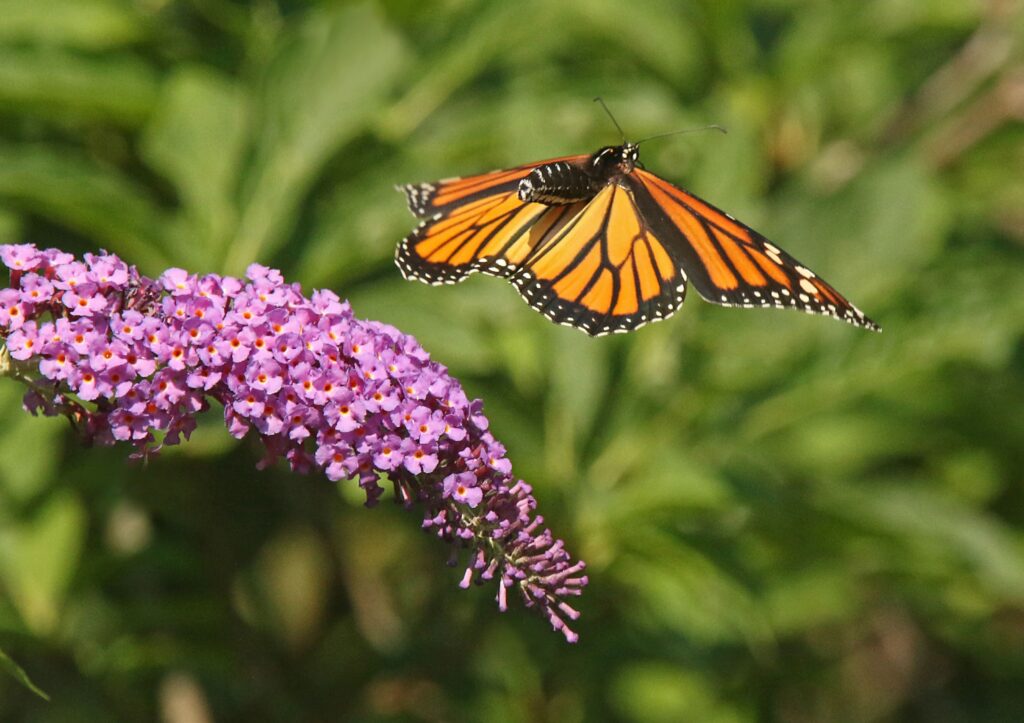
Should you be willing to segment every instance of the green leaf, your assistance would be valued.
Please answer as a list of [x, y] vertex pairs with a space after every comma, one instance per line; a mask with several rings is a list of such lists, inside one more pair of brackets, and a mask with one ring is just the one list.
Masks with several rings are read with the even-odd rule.
[[22, 225], [21, 220], [18, 215], [8, 208], [0, 206], [0, 243], [5, 244], [22, 243]]
[[265, 261], [281, 247], [295, 222], [298, 207], [318, 173], [335, 152], [363, 131], [374, 117], [407, 63], [402, 40], [388, 27], [370, 5], [362, 5], [322, 8], [310, 12], [301, 25], [285, 39], [269, 69], [260, 101], [263, 122], [259, 128], [254, 171], [234, 244], [229, 249], [224, 269], [229, 273], [242, 271], [252, 261]]
[[391, 184], [377, 183], [375, 179], [402, 177], [391, 167], [383, 164], [377, 168], [355, 175], [341, 183], [317, 207], [311, 233], [300, 255], [294, 259], [293, 271], [303, 282], [317, 286], [345, 283], [373, 273], [382, 266], [399, 277], [393, 261], [395, 244], [409, 229], [411, 222], [402, 217], [401, 211], [405, 206], [402, 197]]
[[85, 510], [77, 498], [68, 491], [55, 494], [29, 518], [15, 522], [11, 521], [0, 528], [0, 578], [27, 626], [38, 635], [50, 635], [57, 626], [68, 586], [77, 567], [86, 529]]
[[[950, 221], [948, 205], [929, 169], [918, 159], [886, 156], [863, 170], [856, 180], [832, 197], [820, 198], [806, 191], [796, 196], [783, 198], [776, 226], [778, 240], [793, 254], [848, 294], [859, 291], [851, 282], [858, 283], [861, 288], [856, 297], [858, 305], [870, 313], [876, 299], [884, 299], [907, 280], [907, 272], [921, 268], [943, 251]], [[891, 203], [892, 198], [900, 198], [900, 203]]]
[[95, 58], [53, 49], [17, 49], [0, 46], [0, 108], [37, 115], [60, 125], [75, 121], [106, 121], [129, 127], [138, 126], [149, 114], [156, 96], [157, 83], [155, 73], [144, 62], [129, 56], [103, 56]]
[[768, 583], [768, 589], [764, 592], [765, 606], [773, 629], [780, 637], [799, 633], [804, 630], [842, 622], [853, 617], [859, 610], [859, 593], [856, 577], [847, 570], [823, 562], [813, 568], [795, 573], [775, 572]]
[[634, 433], [620, 433], [595, 461], [587, 478], [595, 484], [603, 483], [604, 477], [621, 465], [630, 465], [627, 480], [581, 504], [582, 508], [599, 514], [603, 524], [620, 526], [624, 529], [649, 523], [660, 518], [676, 520], [689, 512], [698, 511], [703, 513], [723, 509], [735, 509], [737, 502], [727, 485], [716, 471], [707, 467], [682, 450], [671, 449], [666, 442], [658, 454], [650, 455], [642, 444], [644, 439], [658, 439], [656, 430], [641, 428]]
[[490, 63], [533, 29], [516, 20], [533, 8], [523, 8], [524, 3], [493, 3], [485, 7], [476, 20], [453, 42], [442, 46], [442, 50], [418, 66], [424, 70], [421, 79], [396, 103], [388, 109], [379, 121], [379, 131], [386, 137], [393, 139], [405, 138], [449, 97], [455, 90], [486, 69]]
[[[928, 558], [937, 557], [952, 562], [944, 565], [948, 573], [960, 577], [958, 568], [966, 569], [983, 588], [989, 597], [1017, 604], [1024, 600], [1024, 555], [1018, 533], [991, 516], [971, 509], [958, 500], [926, 486], [901, 483], [888, 487], [866, 491], [839, 486], [819, 487], [818, 501], [833, 513], [848, 517], [851, 522], [869, 527], [898, 539], [902, 548]], [[893, 560], [892, 564], [898, 569], [920, 558], [908, 551], [904, 560]]]
[[26, 145], [18, 147], [0, 145], [0, 198], [7, 199], [9, 207], [35, 213], [93, 238], [97, 243], [139, 265], [144, 272], [159, 273], [170, 264], [162, 249], [169, 247], [173, 221], [132, 183], [118, 173], [101, 167], [56, 145]]
[[[481, 342], [484, 332], [479, 327], [479, 310], [493, 302], [495, 289], [491, 279], [474, 278], [459, 286], [436, 288], [406, 282], [399, 277], [389, 281], [351, 290], [341, 289], [340, 293], [350, 298], [356, 316], [381, 320], [395, 325], [407, 333], [414, 334], [427, 349], [445, 348], [443, 363], [468, 371], [480, 372], [492, 368], [498, 361], [494, 350]], [[501, 290], [508, 292], [499, 309], [507, 307], [515, 308], [515, 295], [510, 288]]]
[[231, 79], [204, 68], [184, 67], [173, 74], [165, 83], [150, 122], [144, 131], [140, 150], [150, 165], [174, 183], [185, 210], [190, 242], [181, 252], [182, 262], [197, 267], [210, 267], [220, 257], [238, 222], [234, 193], [248, 133], [248, 101], [242, 88]]
[[609, 694], [610, 701], [622, 719], [647, 723], [686, 721], [703, 721], [707, 723], [740, 723], [754, 718], [719, 700], [714, 679], [701, 670], [692, 670], [676, 664], [652, 661], [626, 661], [616, 670]]
[[0, 388], [0, 499], [26, 501], [37, 495], [52, 478], [59, 463], [59, 456], [54, 454], [21, 454], [26, 449], [57, 449], [60, 444], [60, 437], [67, 429], [66, 421], [57, 418], [33, 417], [22, 410], [20, 402], [26, 387], [5, 381]]
[[773, 633], [763, 612], [740, 582], [706, 555], [673, 535], [662, 532], [650, 525], [642, 526], [635, 524], [621, 531], [621, 551], [607, 573], [618, 580], [634, 603], [629, 613], [639, 626], [653, 631], [672, 630], [688, 638], [707, 644], [744, 641], [754, 648], [774, 645]]
[[2, 650], [0, 650], [0, 668], [17, 680], [28, 689], [45, 700], [49, 701], [50, 699], [48, 695], [34, 684], [25, 671], [16, 663]]
[[[623, 22], [622, 5], [614, 0], [574, 0], [550, 5], [560, 10], [566, 28], [579, 28], [576, 32], [592, 41], [596, 39], [627, 48], [646, 64], [672, 82], [677, 91], [684, 92], [694, 81], [694, 76], [703, 71], [702, 46], [693, 14], [671, 0], [651, 0], [631, 6], [628, 23]], [[735, 32], [731, 41], [736, 44]]]
[[547, 335], [550, 386], [549, 401], [546, 410], [547, 448], [550, 452], [547, 461], [547, 470], [554, 478], [566, 478], [577, 468], [580, 443], [595, 422], [595, 417], [607, 394], [610, 346], [571, 329], [550, 328]]
[[66, 46], [97, 51], [125, 45], [140, 40], [144, 34], [141, 17], [131, 10], [133, 4], [102, 0], [0, 0], [0, 42], [31, 43]]

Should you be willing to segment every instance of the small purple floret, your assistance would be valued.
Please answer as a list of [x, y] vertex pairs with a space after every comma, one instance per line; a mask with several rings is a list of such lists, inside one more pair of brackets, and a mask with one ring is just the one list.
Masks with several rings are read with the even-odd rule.
[[459, 384], [411, 338], [388, 325], [355, 319], [347, 302], [323, 289], [305, 298], [297, 284], [287, 284], [279, 271], [253, 263], [247, 271], [248, 281], [214, 275], [197, 276], [173, 267], [153, 281], [111, 254], [87, 255], [81, 261], [66, 253], [25, 244], [0, 246], [0, 259], [11, 271], [11, 288], [0, 289], [0, 336], [10, 360], [3, 369], [30, 386], [23, 403], [29, 412], [67, 416], [84, 438], [103, 445], [125, 440], [136, 447], [135, 457], [147, 457], [188, 437], [196, 425], [195, 416], [215, 401], [222, 406], [228, 431], [237, 438], [255, 432], [266, 450], [260, 468], [283, 457], [295, 471], [322, 470], [330, 480], [357, 479], [371, 507], [383, 493], [382, 478], [392, 483], [397, 501], [424, 508], [423, 529], [470, 551], [470, 562], [459, 585], [496, 580], [498, 608], [505, 611], [509, 591], [517, 591], [525, 606], [538, 611], [572, 643], [578, 636], [565, 624], [579, 615], [564, 599], [579, 596], [587, 582], [582, 561], [575, 563], [534, 512], [537, 503], [528, 484], [514, 478], [503, 446], [492, 437], [479, 400], [469, 401]]

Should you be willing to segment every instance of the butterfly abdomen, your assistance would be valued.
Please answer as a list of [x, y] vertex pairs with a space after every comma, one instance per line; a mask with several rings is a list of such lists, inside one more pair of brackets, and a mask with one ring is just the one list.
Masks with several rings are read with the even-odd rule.
[[539, 203], [547, 205], [567, 205], [592, 198], [600, 189], [603, 184], [596, 182], [594, 178], [583, 171], [579, 166], [563, 161], [559, 161], [538, 166], [519, 182], [518, 196], [521, 201]]

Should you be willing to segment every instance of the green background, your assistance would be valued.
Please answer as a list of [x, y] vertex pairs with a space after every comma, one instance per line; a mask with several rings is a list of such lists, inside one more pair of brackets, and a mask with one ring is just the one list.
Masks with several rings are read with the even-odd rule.
[[[460, 592], [444, 546], [419, 530], [419, 518], [390, 504], [366, 511], [353, 484], [256, 469], [256, 443], [232, 441], [213, 412], [191, 442], [142, 467], [126, 462], [126, 449], [82, 449], [64, 422], [24, 415], [16, 383], [0, 383], [0, 646], [52, 699], [46, 703], [8, 676], [0, 677], [0, 720], [9, 721], [722, 721], [1019, 721], [1024, 710], [1024, 15], [1017, 0], [845, 0], [841, 2], [613, 0], [321, 3], [286, 0], [0, 0], [0, 241], [56, 245], [75, 253], [105, 247], [154, 274], [169, 266], [239, 274], [253, 260], [277, 266], [307, 289], [327, 286], [350, 298], [358, 316], [391, 322], [421, 342], [480, 398], [518, 473], [534, 485], [546, 521], [590, 567], [576, 647], [518, 606], [499, 615], [490, 587]], [[551, 324], [523, 304], [509, 284], [481, 276], [444, 289], [402, 281], [391, 259], [396, 242], [415, 225], [394, 186], [592, 150], [620, 139], [593, 96], [602, 95], [632, 138], [717, 122], [730, 134], [687, 135], [644, 145], [646, 167], [731, 211], [824, 276], [886, 329], [881, 335], [792, 311], [719, 309], [692, 297], [676, 317], [629, 335], [597, 340]]]

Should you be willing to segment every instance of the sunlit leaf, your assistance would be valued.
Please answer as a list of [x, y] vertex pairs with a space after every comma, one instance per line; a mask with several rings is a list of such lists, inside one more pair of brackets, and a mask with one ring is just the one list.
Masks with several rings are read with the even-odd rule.
[[150, 122], [143, 136], [142, 153], [153, 167], [174, 182], [189, 220], [188, 244], [175, 250], [180, 264], [215, 268], [237, 224], [236, 185], [248, 130], [247, 99], [243, 90], [232, 80], [200, 68], [183, 68], [166, 81]]
[[235, 241], [230, 249], [225, 268], [236, 273], [253, 260], [267, 260], [280, 246], [295, 221], [296, 208], [317, 173], [337, 150], [365, 129], [405, 67], [407, 56], [401, 39], [384, 23], [375, 9], [363, 4], [353, 6], [325, 7], [314, 11], [283, 40], [269, 68], [259, 100], [260, 117], [255, 164]]
[[0, 530], [0, 578], [28, 627], [38, 635], [49, 635], [56, 628], [69, 584], [79, 562], [86, 522], [83, 506], [72, 493], [60, 493], [54, 495], [32, 515], [15, 523], [10, 522]]
[[158, 273], [169, 265], [163, 249], [168, 248], [171, 225], [170, 218], [134, 185], [121, 175], [92, 163], [74, 153], [43, 146], [0, 146], [0, 198], [6, 198], [9, 205], [51, 219], [56, 223], [93, 237], [97, 243], [139, 265], [144, 271]]
[[52, 449], [60, 445], [60, 438], [67, 429], [67, 423], [55, 418], [45, 419], [30, 417], [21, 408], [22, 391], [13, 384], [0, 385], [0, 488], [5, 496], [24, 501], [39, 493], [51, 479], [59, 461], [55, 455], [27, 455], [20, 453], [27, 449]]
[[621, 665], [617, 671], [610, 693], [612, 702], [617, 712], [624, 720], [641, 721], [664, 721], [697, 720], [715, 723], [737, 723], [754, 720], [752, 716], [719, 700], [714, 681], [697, 671], [654, 661], [638, 661]]
[[141, 18], [127, 4], [109, 0], [35, 0], [28, 2], [21, 0], [0, 0], [0, 42], [20, 42], [29, 41], [42, 44], [62, 45], [92, 50], [108, 49], [140, 40], [144, 34]]

